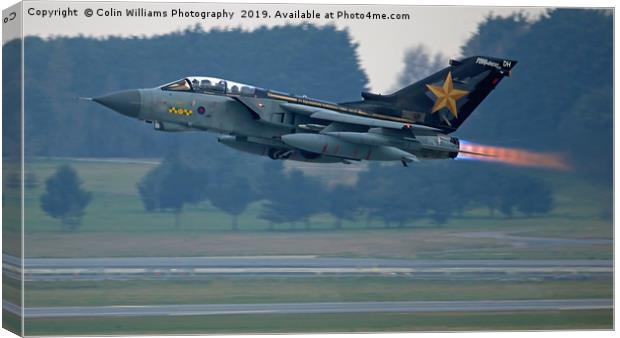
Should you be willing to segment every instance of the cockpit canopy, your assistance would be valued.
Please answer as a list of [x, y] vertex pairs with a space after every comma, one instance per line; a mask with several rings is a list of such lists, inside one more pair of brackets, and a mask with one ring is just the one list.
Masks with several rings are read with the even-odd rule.
[[256, 87], [222, 79], [210, 77], [188, 77], [163, 86], [161, 88], [162, 90], [213, 93], [217, 93], [239, 95], [250, 96], [255, 95]]

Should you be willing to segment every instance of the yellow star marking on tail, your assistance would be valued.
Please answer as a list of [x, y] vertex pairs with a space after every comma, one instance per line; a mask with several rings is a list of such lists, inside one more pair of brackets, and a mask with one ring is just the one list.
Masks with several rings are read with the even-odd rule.
[[445, 107], [447, 107], [455, 118], [458, 117], [458, 113], [456, 105], [456, 101], [470, 93], [466, 91], [453, 88], [453, 84], [451, 72], [449, 72], [442, 86], [438, 86], [429, 84], [426, 84], [427, 88], [436, 96], [435, 104], [432, 108], [432, 113], [434, 113]]

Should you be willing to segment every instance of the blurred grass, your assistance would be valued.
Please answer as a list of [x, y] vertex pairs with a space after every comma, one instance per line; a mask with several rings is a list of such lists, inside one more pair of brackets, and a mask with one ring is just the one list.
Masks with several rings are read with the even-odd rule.
[[485, 300], [550, 299], [597, 298], [613, 298], [613, 286], [610, 279], [519, 281], [466, 281], [416, 280], [400, 277], [344, 277], [278, 278], [258, 278], [215, 278], [207, 280], [161, 281], [146, 280], [136, 281], [80, 281], [58, 282], [26, 282], [25, 302], [27, 307], [46, 306], [148, 305], [163, 304], [209, 304], [315, 302], [337, 302], [360, 301]]
[[19, 336], [22, 336], [21, 332], [22, 326], [21, 317], [3, 309], [2, 314], [2, 328], [3, 328]]
[[3, 252], [8, 253], [14, 256], [21, 256], [22, 235], [21, 220], [21, 193], [19, 189], [20, 177], [21, 163], [15, 163], [15, 159], [3, 158], [2, 173], [3, 186], [2, 207], [2, 238]]
[[296, 314], [276, 315], [264, 314], [193, 316], [122, 317], [39, 318], [26, 320], [25, 335], [60, 335], [167, 334], [199, 334], [317, 332], [369, 332], [390, 331], [395, 332], [418, 331], [543, 330], [600, 329], [609, 330], [613, 329], [613, 310], [573, 310], [571, 311], [543, 311], [440, 313], [366, 313], [344, 314]]
[[21, 304], [21, 296], [22, 298], [21, 289], [21, 281], [11, 278], [3, 274], [2, 285], [2, 296], [3, 300], [9, 301], [11, 303], [17, 305]]

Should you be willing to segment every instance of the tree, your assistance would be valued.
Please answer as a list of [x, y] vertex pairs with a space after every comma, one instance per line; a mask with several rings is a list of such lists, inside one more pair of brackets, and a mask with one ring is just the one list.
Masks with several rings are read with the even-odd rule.
[[[459, 136], [464, 139], [475, 140], [480, 143], [489, 143], [538, 151], [563, 153], [568, 155], [578, 174], [587, 179], [608, 183], [612, 181], [613, 155], [613, 71], [613, 12], [606, 10], [556, 9], [550, 11], [538, 20], [526, 20], [522, 15], [516, 14], [506, 18], [490, 16], [483, 22], [462, 48], [462, 55], [485, 55], [503, 57], [520, 61], [511, 77], [503, 81], [459, 130]], [[546, 95], [539, 95], [542, 89]]]
[[325, 201], [324, 195], [325, 191], [321, 183], [317, 179], [305, 176], [299, 170], [294, 170], [287, 175], [282, 172], [278, 173], [269, 173], [272, 179], [267, 178], [261, 186], [261, 194], [263, 198], [267, 200], [259, 217], [273, 223], [291, 223], [301, 221], [305, 223], [306, 229], [310, 228], [310, 224], [309, 217], [323, 210]]
[[551, 189], [540, 180], [530, 178], [526, 178], [519, 184], [524, 193], [519, 200], [516, 205], [517, 210], [522, 213], [528, 215], [549, 213], [553, 208], [554, 202]]
[[205, 176], [183, 163], [176, 153], [166, 157], [160, 165], [152, 170], [137, 184], [137, 188], [146, 211], [171, 211], [174, 215], [174, 223], [177, 228], [180, 224], [180, 218], [184, 205], [190, 203], [196, 203], [204, 199], [204, 192], [207, 180]]
[[551, 188], [542, 180], [523, 174], [520, 170], [512, 168], [504, 168], [486, 165], [480, 164], [468, 172], [468, 185], [464, 197], [473, 202], [475, 206], [488, 207], [490, 216], [494, 218], [496, 210], [507, 217], [513, 217], [516, 211], [526, 215], [549, 213], [552, 209], [554, 201]]
[[220, 177], [216, 183], [212, 184], [209, 188], [209, 199], [214, 206], [224, 211], [232, 217], [232, 229], [236, 231], [238, 230], [238, 217], [247, 207], [251, 203], [259, 199], [259, 195], [249, 183], [245, 177], [236, 177], [225, 175], [224, 177]]
[[424, 45], [418, 45], [407, 50], [404, 57], [405, 69], [398, 79], [399, 88], [406, 86], [418, 81], [435, 72], [447, 66], [448, 62], [447, 58], [440, 53], [432, 55]]
[[326, 210], [336, 218], [335, 229], [342, 229], [342, 220], [353, 220], [357, 213], [359, 206], [358, 197], [355, 188], [343, 186], [337, 186], [327, 193], [326, 199], [328, 203]]
[[65, 165], [58, 168], [56, 172], [46, 180], [46, 191], [41, 198], [41, 206], [42, 210], [52, 217], [60, 220], [64, 229], [74, 231], [81, 225], [81, 220], [85, 209], [91, 200], [91, 193], [86, 191], [81, 188], [82, 183], [75, 169], [68, 165]]
[[[429, 208], [430, 203], [441, 202], [429, 200], [428, 194], [432, 188], [432, 182], [422, 180], [419, 174], [424, 174], [427, 169], [421, 168], [410, 168], [406, 170], [399, 166], [383, 166], [375, 164], [370, 166], [368, 171], [361, 174], [356, 188], [359, 207], [366, 211], [368, 219], [382, 219], [386, 228], [395, 223], [400, 227], [404, 227], [413, 220], [424, 218]], [[416, 169], [420, 173], [413, 173]]]

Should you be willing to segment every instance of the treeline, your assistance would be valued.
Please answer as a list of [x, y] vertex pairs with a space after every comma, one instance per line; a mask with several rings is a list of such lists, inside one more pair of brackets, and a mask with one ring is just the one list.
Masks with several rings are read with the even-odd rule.
[[573, 166], [581, 176], [604, 183], [611, 183], [613, 177], [613, 10], [558, 9], [550, 12], [537, 21], [529, 23], [522, 15], [516, 14], [506, 18], [491, 16], [479, 25], [478, 30], [461, 49], [461, 55], [491, 55], [519, 60], [511, 77], [505, 79], [458, 131], [458, 136], [468, 140], [483, 143], [562, 153], [566, 154]]
[[[357, 99], [369, 80], [359, 65], [356, 48], [347, 31], [339, 30], [332, 26], [303, 25], [266, 28], [259, 28], [250, 32], [237, 29], [203, 31], [199, 28], [147, 38], [141, 37], [119, 38], [57, 37], [49, 39], [30, 37], [25, 38], [25, 110], [26, 156], [111, 157], [162, 157], [179, 143], [211, 147], [215, 151], [221, 147], [203, 134], [198, 137], [181, 133], [168, 134], [155, 132], [151, 125], [128, 119], [101, 106], [78, 98], [97, 96], [124, 89], [154, 87], [191, 75], [214, 76], [264, 87], [336, 101]], [[20, 44], [15, 42], [4, 46], [5, 52]], [[11, 99], [9, 90], [3, 92], [5, 103]]]
[[[416, 226], [417, 221], [426, 219], [440, 225], [474, 210], [487, 210], [487, 217], [504, 217], [527, 216], [547, 213], [553, 209], [554, 203], [551, 189], [542, 181], [523, 174], [516, 170], [469, 162], [435, 163], [404, 169], [399, 166], [384, 166], [376, 164], [360, 174], [354, 186], [343, 185], [327, 186], [323, 180], [308, 176], [297, 170], [286, 173], [280, 161], [262, 161], [260, 165], [244, 166], [238, 163], [187, 161], [176, 152], [165, 158], [163, 162], [147, 174], [137, 185], [145, 210], [152, 212], [171, 212], [175, 214], [175, 224], [179, 225], [184, 205], [208, 202], [230, 216], [232, 230], [239, 230], [237, 218], [253, 202], [262, 201], [262, 208], [258, 217], [269, 222], [272, 230], [276, 224], [288, 224], [293, 227], [300, 223], [305, 229], [312, 229], [312, 216], [328, 214], [334, 218], [333, 228], [342, 228], [343, 220], [369, 224], [374, 221], [380, 221], [386, 227]], [[246, 168], [242, 173], [234, 168]]]

